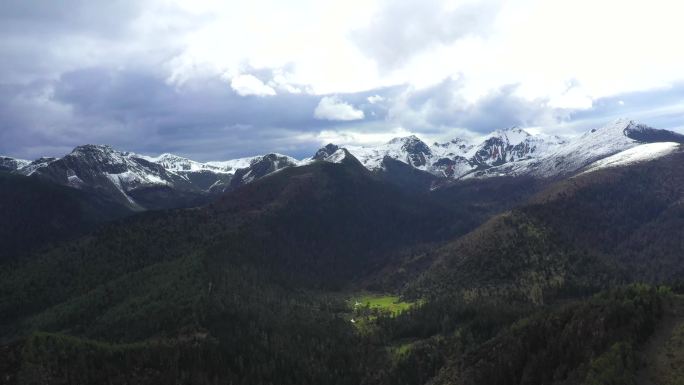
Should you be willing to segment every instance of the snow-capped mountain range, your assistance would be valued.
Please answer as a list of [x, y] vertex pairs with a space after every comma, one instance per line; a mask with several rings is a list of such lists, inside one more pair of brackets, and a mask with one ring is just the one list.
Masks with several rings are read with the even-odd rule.
[[34, 161], [0, 157], [0, 170], [40, 177], [63, 185], [105, 193], [115, 200], [135, 209], [155, 207], [154, 202], [172, 196], [177, 200], [184, 200], [230, 190], [285, 168], [305, 165], [315, 161], [340, 162], [348, 156], [354, 156], [364, 167], [376, 173], [390, 172], [386, 162], [398, 161], [442, 180], [499, 176], [532, 176], [542, 178], [571, 175], [580, 171], [620, 165], [649, 159], [679, 150], [679, 144], [684, 143], [684, 136], [670, 131], [655, 129], [630, 120], [621, 119], [600, 128], [593, 129], [578, 137], [566, 139], [557, 136], [533, 135], [518, 127], [496, 130], [479, 143], [470, 143], [461, 139], [429, 145], [415, 136], [396, 138], [383, 145], [370, 147], [327, 145], [317, 151], [312, 157], [301, 160], [277, 153], [231, 160], [202, 163], [172, 154], [164, 154], [154, 157], [119, 151], [105, 145], [83, 145], [61, 158], [41, 158]]
[[[684, 136], [671, 131], [655, 129], [631, 120], [619, 119], [603, 127], [591, 130], [577, 137], [565, 138], [540, 134], [533, 135], [518, 127], [497, 130], [486, 136], [482, 143], [472, 144], [458, 138], [446, 143], [435, 143], [430, 147], [415, 136], [394, 139], [387, 144], [371, 148], [347, 147], [350, 153], [356, 157], [370, 170], [382, 170], [384, 157], [390, 157], [437, 176], [450, 179], [477, 178], [497, 176], [531, 176], [542, 178], [571, 175], [604, 158], [650, 143], [684, 143]], [[653, 157], [665, 155], [661, 152], [653, 152]], [[678, 145], [666, 147], [674, 151], [678, 149]], [[636, 154], [641, 152], [637, 149], [629, 153]]]
[[157, 157], [146, 156], [128, 152], [118, 151], [107, 145], [83, 145], [77, 147], [70, 153], [60, 158], [40, 158], [34, 161], [29, 161], [4, 157], [0, 157], [0, 171], [7, 171], [28, 176], [34, 176], [60, 184], [105, 195], [122, 204], [136, 210], [167, 207], [170, 203], [171, 207], [203, 202], [202, 197], [226, 191], [284, 168], [298, 165], [298, 161], [285, 155], [275, 154], [217, 162], [202, 163], [171, 154], [163, 154]]

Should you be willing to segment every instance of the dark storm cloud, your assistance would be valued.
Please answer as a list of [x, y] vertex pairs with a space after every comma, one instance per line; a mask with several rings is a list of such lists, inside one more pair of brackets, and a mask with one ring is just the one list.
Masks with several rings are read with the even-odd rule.
[[99, 2], [83, 0], [47, 1], [33, 0], [5, 0], [0, 3], [0, 48], [3, 58], [0, 62], [0, 80], [15, 81], [19, 78], [34, 78], [50, 76], [64, 68], [75, 65], [73, 56], [79, 48], [85, 50], [84, 41], [122, 39], [139, 11], [141, 2], [130, 0]]
[[210, 17], [206, 15], [180, 15], [177, 8], [145, 0], [123, 0], [105, 1], [71, 0], [50, 1], [46, 0], [2, 0], [0, 4], [0, 83], [28, 82], [43, 79], [53, 79], [65, 72], [92, 66], [107, 66], [115, 68], [146, 65], [158, 67], [174, 57], [181, 49], [182, 37], [197, 24]]
[[[171, 84], [161, 77], [147, 72], [117, 71], [102, 69], [89, 69], [67, 73], [55, 84], [54, 93], [55, 100], [71, 106], [75, 112], [85, 116], [94, 116], [122, 123], [144, 123], [164, 132], [181, 132], [191, 128], [199, 129], [229, 125], [249, 125], [257, 127], [277, 127], [307, 131], [317, 130], [330, 125], [313, 118], [312, 114], [321, 97], [305, 93], [296, 94], [281, 92], [274, 96], [240, 96], [231, 89], [227, 81], [216, 76], [188, 81], [180, 85]], [[369, 92], [354, 94], [339, 94], [340, 98], [357, 106], [371, 108], [366, 99]], [[391, 89], [373, 91], [388, 94]]]
[[[2, 140], [0, 152], [32, 157], [44, 154], [35, 152], [51, 148], [64, 150], [86, 142], [107, 143], [119, 148], [145, 153], [176, 152], [201, 160], [222, 159], [251, 155], [271, 151], [279, 151], [298, 156], [308, 155], [321, 144], [315, 140], [315, 134], [324, 129], [342, 129], [352, 122], [331, 122], [314, 119], [313, 112], [322, 97], [304, 93], [298, 94], [280, 93], [275, 96], [240, 96], [233, 91], [226, 80], [216, 77], [191, 80], [179, 85], [170, 84], [160, 75], [147, 71], [120, 71], [103, 68], [91, 68], [64, 73], [57, 81], [26, 86], [16, 85], [0, 87], [0, 109], [7, 117], [2, 123]], [[378, 94], [386, 98], [397, 92], [396, 87], [355, 94], [338, 94], [338, 98], [366, 111], [366, 122], [381, 121], [385, 118], [385, 107], [368, 102], [367, 97]], [[30, 148], [18, 154], [17, 147], [30, 144]]]
[[128, 26], [127, 22], [135, 18], [140, 12], [143, 2], [136, 0], [119, 0], [102, 2], [87, 0], [63, 0], [57, 1], [35, 0], [3, 0], [0, 4], [0, 30], [4, 33], [21, 32], [25, 35], [33, 35], [52, 36], [63, 34], [87, 33], [89, 35], [98, 35], [104, 37], [114, 37], [122, 33]]

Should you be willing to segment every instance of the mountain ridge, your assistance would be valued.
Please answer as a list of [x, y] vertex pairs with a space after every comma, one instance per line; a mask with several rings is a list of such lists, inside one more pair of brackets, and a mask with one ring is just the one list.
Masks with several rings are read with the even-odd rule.
[[[537, 178], [551, 178], [578, 173], [593, 163], [646, 143], [684, 143], [684, 136], [671, 131], [656, 129], [628, 119], [619, 119], [609, 124], [587, 132], [575, 138], [568, 139], [542, 134], [533, 135], [518, 126], [494, 130], [479, 143], [473, 144], [459, 138], [443, 143], [427, 144], [414, 135], [395, 138], [383, 145], [371, 147], [343, 146], [330, 143], [317, 151], [313, 156], [299, 160], [285, 155], [274, 153], [224, 161], [199, 162], [167, 152], [155, 157], [117, 150], [107, 145], [80, 145], [62, 158], [40, 158], [34, 161], [0, 157], [0, 169], [23, 175], [40, 177], [66, 186], [100, 192], [135, 210], [196, 206], [210, 201], [216, 196], [288, 167], [300, 167], [317, 161], [338, 162], [347, 157], [353, 157], [368, 170], [412, 189], [411, 182], [423, 189], [435, 189], [453, 180], [509, 176], [531, 176]], [[661, 156], [661, 152], [641, 153], [642, 158]], [[396, 162], [405, 163], [409, 168], [399, 166]]]

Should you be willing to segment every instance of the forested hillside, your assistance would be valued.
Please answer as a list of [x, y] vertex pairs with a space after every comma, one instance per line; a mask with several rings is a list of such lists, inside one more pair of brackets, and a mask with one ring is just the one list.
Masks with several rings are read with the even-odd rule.
[[0, 172], [0, 245], [0, 264], [14, 260], [36, 250], [71, 239], [89, 231], [95, 226], [131, 214], [130, 210], [114, 202], [97, 195], [84, 192], [33, 178]]
[[[114, 383], [377, 384], [592, 384], [631, 383], [640, 369], [640, 352], [673, 302], [681, 299], [660, 283], [676, 284], [681, 260], [680, 245], [675, 241], [652, 244], [651, 239], [680, 239], [681, 153], [648, 163], [598, 171], [554, 183], [524, 178], [508, 178], [455, 182], [432, 191], [411, 190], [366, 170], [352, 156], [341, 163], [318, 162], [280, 171], [228, 193], [210, 205], [200, 208], [146, 212], [110, 223], [79, 238], [34, 253], [28, 257], [0, 267], [0, 322], [4, 383]], [[350, 300], [368, 289], [404, 295], [402, 304], [383, 303], [372, 308]]]
[[494, 217], [474, 231], [421, 258], [433, 261], [428, 271], [407, 287], [406, 295], [423, 297], [437, 296], [458, 291], [465, 297], [492, 296], [540, 304], [559, 298], [590, 293], [617, 284], [638, 281], [666, 283], [678, 280], [684, 270], [684, 246], [681, 242], [684, 231], [682, 197], [684, 193], [684, 155], [678, 153], [655, 161], [623, 168], [612, 168], [584, 174], [559, 182], [540, 192], [526, 204]]

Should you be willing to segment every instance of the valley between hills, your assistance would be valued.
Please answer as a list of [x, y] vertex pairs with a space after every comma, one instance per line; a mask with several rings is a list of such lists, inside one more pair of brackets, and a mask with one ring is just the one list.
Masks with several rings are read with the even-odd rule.
[[622, 119], [572, 139], [537, 137], [517, 128], [496, 131], [480, 143], [452, 142], [428, 145], [414, 137], [400, 138], [374, 148], [349, 148], [330, 144], [303, 161], [273, 153], [243, 160], [201, 163], [173, 155], [145, 156], [96, 145], [81, 145], [65, 157], [25, 161], [4, 157], [0, 179], [0, 384], [370, 384], [504, 384], [681, 384], [684, 335], [684, 154], [681, 135]]

